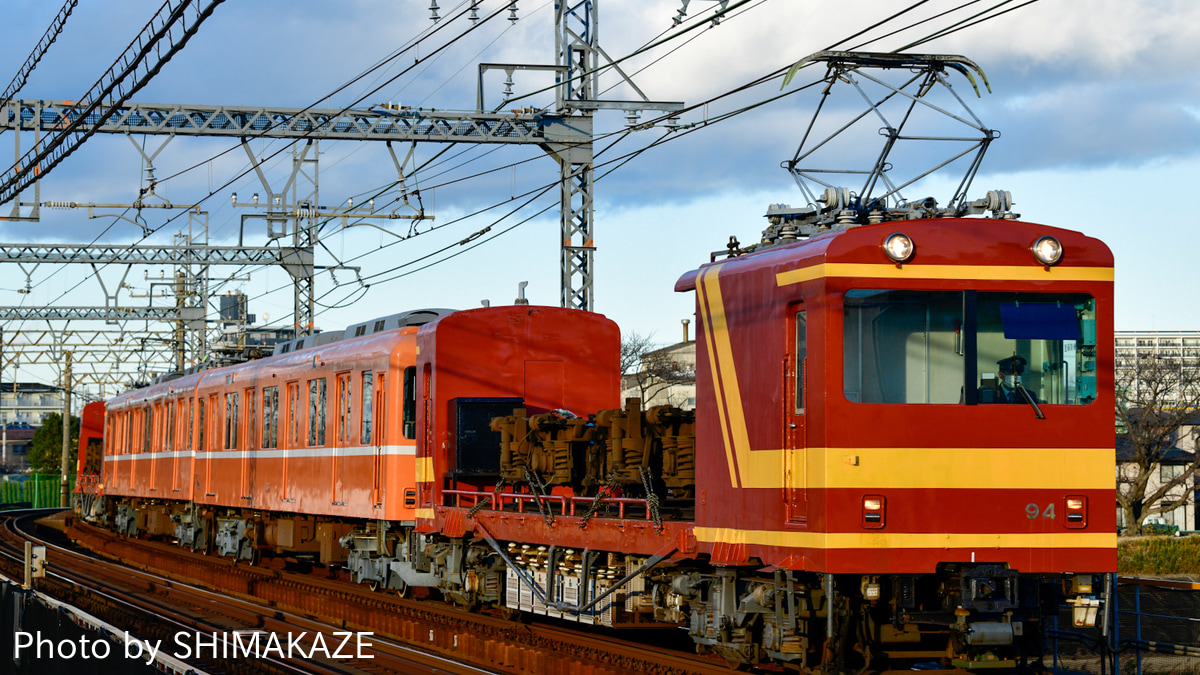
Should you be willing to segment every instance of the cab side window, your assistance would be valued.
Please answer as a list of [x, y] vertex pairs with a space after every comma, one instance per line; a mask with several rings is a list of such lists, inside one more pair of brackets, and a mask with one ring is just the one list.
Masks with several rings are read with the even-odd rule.
[[795, 411], [802, 414], [805, 408], [804, 389], [804, 375], [807, 350], [807, 318], [805, 309], [795, 313]]
[[406, 439], [416, 439], [416, 366], [410, 366], [404, 370], [403, 413], [403, 434]]

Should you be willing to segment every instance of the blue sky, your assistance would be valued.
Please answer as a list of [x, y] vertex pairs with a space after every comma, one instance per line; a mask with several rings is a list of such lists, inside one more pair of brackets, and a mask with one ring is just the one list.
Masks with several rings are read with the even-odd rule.
[[[1085, 231], [1106, 241], [1117, 255], [1117, 329], [1200, 330], [1200, 289], [1193, 277], [1196, 211], [1190, 197], [1200, 170], [1200, 82], [1193, 72], [1200, 53], [1200, 3], [1100, 0], [1085, 3], [1044, 0], [921, 46], [914, 51], [965, 54], [984, 68], [994, 92], [976, 100], [962, 79], [952, 81], [987, 126], [1001, 131], [970, 194], [1009, 189], [1024, 219]], [[332, 97], [328, 95], [430, 28], [428, 2], [415, 0], [224, 2], [189, 45], [133, 100], [172, 103], [339, 107], [390, 102], [460, 111], [474, 107], [477, 62], [553, 63], [552, 3], [521, 0], [515, 25], [503, 13], [429, 60], [432, 50], [468, 25], [462, 20]], [[744, 243], [757, 240], [768, 203], [803, 203], [799, 190], [779, 164], [792, 156], [817, 99], [810, 89], [645, 151], [596, 183], [596, 308], [627, 329], [675, 342], [681, 319], [692, 317], [692, 297], [671, 292], [674, 281], [735, 235]], [[466, 307], [511, 301], [523, 280], [534, 303], [559, 303], [558, 221], [553, 193], [504, 220], [516, 196], [556, 180], [556, 163], [534, 148], [454, 147], [411, 178], [440, 229], [406, 240], [365, 227], [324, 230], [317, 263], [358, 265], [371, 286], [362, 288], [348, 271], [318, 276], [319, 327], [332, 330], [374, 316], [421, 306]], [[651, 99], [700, 103], [826, 47], [854, 45], [963, 4], [934, 0], [848, 44], [842, 40], [907, 5], [883, 0], [840, 1], [753, 0], [716, 25], [689, 34], [621, 64]], [[156, 10], [160, 2], [83, 0], [19, 98], [75, 99], [85, 92]], [[252, 175], [235, 178], [249, 166], [242, 150], [225, 139], [175, 139], [155, 160], [160, 194], [180, 204], [206, 200], [213, 243], [235, 243], [242, 212], [229, 207], [230, 192], [245, 197], [261, 189]], [[42, 200], [128, 203], [143, 184], [139, 154], [124, 137], [98, 135], [42, 181]], [[380, 144], [322, 143], [320, 203], [332, 206], [363, 200], [395, 179], [390, 159]], [[617, 59], [670, 30], [680, 0], [601, 0], [600, 42]], [[87, 219], [77, 212], [47, 212], [40, 224], [0, 223], [0, 237], [9, 242], [135, 242], [141, 231], [129, 223]], [[0, 305], [101, 302], [99, 288], [81, 269], [34, 271], [32, 294], [18, 294], [25, 277], [11, 264], [0, 278]], [[9, 0], [0, 30], [0, 58], [14, 74], [58, 9], [58, 3]], [[257, 271], [223, 285], [249, 294], [253, 313], [290, 324], [292, 293], [281, 271]], [[980, 3], [867, 45], [872, 50], [894, 50], [992, 4]], [[777, 95], [779, 80], [684, 114], [684, 125]], [[492, 240], [421, 271], [414, 270], [447, 255], [433, 253], [495, 223], [488, 236], [549, 206], [549, 211]], [[620, 141], [604, 158], [645, 147], [664, 134], [650, 129]], [[943, 202], [950, 196], [951, 176], [936, 177], [919, 186]], [[168, 243], [179, 225], [147, 214], [156, 241]], [[136, 269], [128, 276], [134, 293], [146, 293], [153, 270]], [[515, 92], [544, 87], [545, 75], [518, 73]], [[615, 110], [597, 118], [601, 131], [621, 130], [625, 115]], [[273, 182], [285, 179], [285, 152], [266, 164]], [[710, 14], [716, 2], [692, 0], [688, 19]], [[442, 147], [424, 143], [415, 150], [418, 161], [429, 162]], [[850, 141], [868, 148], [879, 139], [869, 127]], [[280, 142], [251, 141], [257, 153], [285, 150]], [[266, 236], [261, 227], [245, 231], [246, 244], [263, 244]], [[452, 16], [463, 4], [440, 1], [441, 16]], [[481, 16], [503, 8], [504, 1], [484, 0]], [[12, 153], [13, 134], [0, 136], [0, 153]], [[507, 207], [469, 218], [464, 215], [494, 204]], [[487, 80], [488, 92], [499, 93], [502, 74]], [[617, 86], [607, 96], [629, 98], [629, 90]], [[545, 93], [520, 102], [545, 106]], [[814, 80], [805, 70], [790, 89]], [[109, 286], [121, 272], [106, 270]]]

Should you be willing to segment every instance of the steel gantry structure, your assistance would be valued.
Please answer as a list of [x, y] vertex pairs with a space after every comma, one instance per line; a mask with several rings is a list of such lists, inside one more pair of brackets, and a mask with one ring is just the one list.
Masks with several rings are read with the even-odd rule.
[[[523, 64], [488, 64], [480, 69], [478, 109], [472, 112], [452, 112], [378, 106], [367, 109], [333, 109], [128, 103], [112, 106], [110, 115], [100, 115], [93, 106], [71, 101], [9, 100], [0, 111], [0, 128], [48, 133], [67, 128], [99, 133], [286, 139], [310, 141], [337, 140], [414, 142], [532, 144], [540, 147], [560, 162], [560, 240], [562, 244], [562, 306], [594, 310], [593, 116], [597, 109], [677, 111], [683, 103], [651, 101], [599, 47], [598, 1], [592, 0], [555, 2], [555, 66], [530, 66]], [[524, 70], [551, 70], [555, 72], [555, 110], [484, 111], [483, 80], [485, 69]], [[601, 59], [639, 95], [638, 100], [597, 100]], [[298, 316], [298, 328], [303, 332], [308, 322]], [[311, 314], [298, 307], [299, 315]]]
[[[382, 106], [359, 109], [332, 109], [138, 103], [120, 99], [111, 102], [12, 99], [0, 102], [0, 131], [33, 132], [38, 139], [67, 132], [83, 137], [99, 133], [165, 137], [161, 147], [149, 154], [134, 142], [152, 174], [152, 158], [178, 135], [238, 138], [268, 195], [264, 203], [240, 203], [234, 195], [234, 206], [265, 208], [266, 213], [248, 217], [266, 218], [272, 242], [290, 234], [291, 246], [222, 248], [207, 246], [207, 228], [202, 242], [189, 241], [186, 247], [116, 246], [90, 247], [17, 244], [0, 245], [0, 262], [33, 263], [90, 263], [203, 265], [226, 264], [267, 264], [284, 266], [296, 281], [295, 318], [297, 334], [311, 333], [314, 313], [313, 264], [319, 222], [332, 217], [388, 217], [364, 212], [323, 211], [318, 205], [316, 144], [323, 140], [386, 141], [403, 182], [403, 167], [390, 147], [392, 143], [469, 143], [535, 145], [559, 161], [560, 172], [561, 305], [592, 311], [594, 306], [593, 120], [597, 109], [625, 110], [634, 119], [639, 110], [678, 111], [684, 104], [651, 101], [598, 45], [598, 0], [562, 0], [555, 3], [555, 65], [480, 64], [479, 95], [475, 111], [453, 112]], [[0, 308], [0, 319], [80, 320], [85, 319], [171, 321], [178, 327], [206, 321], [207, 306], [121, 307], [110, 294], [104, 307]], [[554, 72], [554, 110], [498, 110], [511, 103], [507, 96], [494, 110], [485, 109], [484, 73], [491, 68], [508, 71], [506, 97], [511, 91], [512, 73], [517, 70], [545, 70]], [[257, 138], [294, 140], [292, 175], [278, 190], [269, 183], [247, 141]], [[637, 101], [598, 100], [601, 63], [637, 93]], [[25, 202], [15, 195], [10, 220], [35, 220], [41, 202]], [[25, 186], [31, 183], [18, 175], [14, 184]], [[29, 217], [22, 215], [22, 207], [33, 207]], [[286, 229], [274, 233], [273, 226], [282, 223]], [[37, 171], [35, 164], [17, 170]], [[407, 218], [426, 218], [422, 212]]]

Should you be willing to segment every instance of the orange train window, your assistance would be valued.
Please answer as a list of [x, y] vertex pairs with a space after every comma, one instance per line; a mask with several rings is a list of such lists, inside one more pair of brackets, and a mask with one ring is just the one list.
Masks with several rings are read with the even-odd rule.
[[256, 434], [257, 426], [255, 423], [257, 419], [256, 398], [256, 392], [253, 388], [244, 390], [246, 411], [245, 413], [247, 422], [244, 426], [246, 437], [246, 450], [254, 450], [256, 447]]
[[288, 408], [287, 412], [288, 426], [289, 431], [288, 438], [289, 447], [294, 448], [300, 446], [302, 419], [300, 405], [299, 382], [287, 383], [287, 400]]
[[309, 422], [308, 445], [318, 447], [325, 445], [326, 420], [326, 378], [309, 379]]
[[225, 431], [224, 444], [224, 449], [237, 449], [238, 445], [238, 419], [239, 397], [238, 393], [227, 393], [225, 396], [225, 422], [224, 427]]
[[350, 427], [352, 398], [349, 373], [338, 374], [336, 378], [337, 396], [337, 409], [336, 434], [339, 445], [345, 445], [350, 439]]
[[360, 443], [367, 444], [371, 443], [373, 394], [373, 373], [370, 371], [364, 371], [361, 376]]
[[263, 399], [262, 448], [277, 448], [278, 412], [278, 386], [264, 388], [262, 394]]

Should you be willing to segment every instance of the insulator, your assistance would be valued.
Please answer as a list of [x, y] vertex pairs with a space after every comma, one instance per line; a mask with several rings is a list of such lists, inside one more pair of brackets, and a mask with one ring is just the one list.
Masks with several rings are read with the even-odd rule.
[[470, 12], [469, 19], [473, 24], [478, 22], [480, 18], [478, 14], [478, 8], [479, 0], [472, 0], [472, 4], [470, 8]]
[[60, 201], [49, 201], [44, 203], [44, 207], [52, 209], [70, 209], [78, 207], [77, 203]]
[[436, 0], [431, 0], [430, 7], [431, 16], [431, 20], [436, 24], [440, 19], [438, 12], [439, 7]]
[[992, 190], [987, 193], [987, 210], [1003, 212], [1011, 210], [1012, 204], [1011, 192], [1003, 190]]
[[682, 23], [687, 15], [687, 7], [690, 0], [681, 0], [681, 7], [677, 11], [677, 15], [673, 18], [674, 25], [678, 26]]
[[827, 187], [824, 191], [823, 196], [817, 199], [821, 202], [828, 208], [833, 208], [842, 209], [850, 202], [850, 192], [848, 188], [840, 187]]
[[509, 8], [510, 15], [508, 18], [509, 21], [515, 24], [519, 18], [517, 14], [517, 0], [511, 0]]

